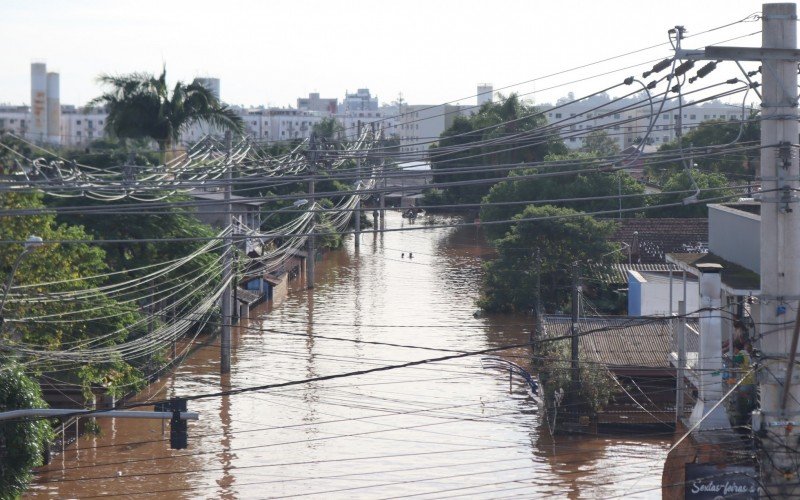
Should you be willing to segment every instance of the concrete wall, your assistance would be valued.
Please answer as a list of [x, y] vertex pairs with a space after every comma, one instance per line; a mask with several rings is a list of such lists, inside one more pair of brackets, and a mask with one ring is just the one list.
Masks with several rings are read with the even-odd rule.
[[760, 216], [734, 207], [715, 204], [709, 204], [709, 251], [729, 261], [742, 266], [756, 273], [760, 273]]
[[[628, 271], [628, 315], [633, 316], [667, 316], [670, 310], [669, 303], [670, 286], [667, 280], [650, 281], [637, 271]], [[687, 281], [687, 312], [697, 311], [699, 307], [699, 287], [697, 281]], [[677, 314], [679, 301], [683, 300], [683, 284], [680, 274], [675, 274], [673, 278], [672, 293], [672, 312]]]

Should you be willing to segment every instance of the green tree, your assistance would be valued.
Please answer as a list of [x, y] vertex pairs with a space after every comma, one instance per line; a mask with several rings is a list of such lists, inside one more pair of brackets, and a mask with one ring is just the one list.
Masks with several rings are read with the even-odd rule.
[[[51, 243], [37, 249], [22, 260], [14, 277], [15, 285], [24, 288], [24, 293], [36, 295], [40, 300], [19, 301], [9, 297], [3, 311], [5, 318], [35, 318], [48, 317], [38, 321], [7, 321], [3, 330], [5, 342], [11, 345], [21, 342], [46, 350], [59, 349], [63, 346], [95, 340], [97, 346], [113, 345], [142, 333], [135, 328], [126, 328], [136, 322], [139, 316], [135, 304], [118, 302], [99, 292], [88, 294], [80, 300], [52, 300], [42, 296], [49, 293], [72, 292], [96, 288], [106, 282], [101, 278], [85, 278], [99, 275], [108, 270], [105, 260], [105, 252], [99, 247], [82, 243]], [[92, 238], [80, 227], [57, 223], [54, 215], [40, 212], [36, 215], [21, 215], [0, 216], [0, 240], [25, 240], [28, 235], [37, 235], [46, 240], [58, 241], [87, 240]], [[93, 383], [102, 383], [110, 389], [123, 385], [140, 383], [140, 374], [135, 368], [119, 359], [110, 359], [103, 363], [87, 367], [73, 366], [63, 377], [82, 383], [86, 390]], [[42, 195], [27, 193], [6, 193], [0, 199], [0, 210], [43, 209]], [[14, 262], [23, 249], [19, 244], [8, 244], [0, 255], [0, 275], [5, 276], [10, 273]], [[39, 370], [46, 371], [47, 365], [39, 364]], [[31, 288], [30, 285], [48, 283]]]
[[315, 133], [318, 139], [333, 142], [339, 140], [341, 135], [344, 131], [344, 129], [340, 123], [334, 118], [327, 117], [312, 126], [312, 132]]
[[[0, 499], [15, 499], [25, 491], [32, 477], [32, 468], [42, 465], [45, 451], [54, 437], [49, 421], [41, 419], [18, 419], [0, 422]], [[25, 375], [19, 367], [7, 364], [0, 371], [0, 410], [5, 411], [16, 409], [41, 408], [47, 407], [41, 396], [41, 391], [37, 383]]]
[[[435, 183], [464, 182], [468, 184], [445, 187], [439, 200], [445, 203], [476, 203], [488, 192], [492, 185], [491, 181], [473, 183], [469, 182], [505, 177], [516, 164], [543, 160], [549, 153], [566, 153], [566, 148], [556, 133], [545, 130], [546, 118], [533, 107], [521, 101], [513, 94], [497, 103], [488, 103], [482, 106], [479, 112], [469, 117], [457, 116], [450, 127], [443, 133], [437, 146], [431, 148], [432, 167]], [[472, 172], [447, 173], [446, 169], [461, 169], [474, 167]]]
[[538, 207], [530, 206], [514, 217], [517, 221], [505, 236], [494, 242], [499, 256], [486, 264], [479, 306], [490, 311], [529, 311], [534, 307], [536, 294], [535, 285], [536, 266], [534, 256], [538, 247], [541, 259], [541, 269], [542, 303], [545, 311], [558, 311], [569, 302], [569, 286], [573, 262], [613, 262], [618, 257], [615, 244], [608, 241], [616, 226], [614, 222], [597, 220], [571, 209], [546, 205]]
[[[642, 205], [646, 199], [637, 197], [615, 198], [619, 195], [643, 194], [645, 187], [623, 170], [614, 174], [604, 173], [580, 173], [581, 171], [600, 164], [594, 155], [586, 153], [571, 153], [567, 155], [550, 155], [545, 159], [549, 162], [565, 162], [561, 167], [543, 169], [527, 169], [510, 173], [507, 180], [494, 185], [483, 200], [480, 216], [482, 221], [508, 221], [526, 208], [525, 202], [574, 198], [579, 200], [549, 204], [585, 212], [610, 211], [618, 209], [621, 201], [623, 209], [631, 209]], [[510, 224], [491, 224], [485, 226], [488, 238], [493, 239], [502, 237], [510, 228]], [[567, 175], [547, 176], [539, 178], [518, 178], [523, 175], [548, 174], [571, 171], [576, 173]], [[579, 198], [608, 197], [607, 199], [585, 200]], [[625, 216], [634, 216], [633, 212], [625, 212]]]
[[697, 169], [709, 173], [721, 173], [734, 180], [744, 180], [753, 179], [758, 170], [760, 151], [757, 147], [735, 151], [728, 151], [724, 154], [716, 154], [714, 149], [701, 150], [693, 154], [688, 152], [689, 148], [711, 148], [735, 143], [758, 144], [760, 140], [760, 123], [754, 112], [746, 123], [738, 120], [712, 120], [704, 121], [684, 135], [679, 145], [678, 140], [663, 144], [658, 151], [678, 153], [680, 147], [686, 150], [683, 160], [647, 165], [646, 170], [651, 179], [662, 184], [673, 175], [687, 167], [697, 165]]
[[182, 133], [193, 124], [199, 122], [240, 133], [244, 130], [242, 119], [229, 108], [220, 102], [208, 88], [196, 80], [189, 84], [178, 81], [170, 91], [166, 81], [166, 69], [158, 76], [146, 73], [133, 73], [119, 76], [101, 75], [98, 80], [103, 84], [112, 87], [109, 91], [91, 101], [90, 105], [104, 105], [108, 112], [105, 128], [110, 135], [121, 138], [149, 138], [157, 142], [163, 156], [176, 145]]
[[[733, 192], [725, 175], [718, 173], [706, 173], [696, 170], [692, 170], [691, 175], [684, 171], [680, 171], [671, 175], [663, 185], [664, 192], [682, 191], [677, 193], [653, 197], [652, 205], [660, 204], [681, 203], [693, 196], [695, 188], [693, 182], [702, 191], [696, 196], [699, 201], [715, 198], [732, 196]], [[650, 210], [647, 213], [648, 217], [682, 217], [687, 218], [698, 217], [702, 218], [708, 216], [708, 209], [706, 203], [696, 203]], [[717, 200], [714, 202], [721, 202], [725, 200]]]
[[595, 130], [588, 134], [584, 140], [582, 151], [595, 154], [601, 157], [605, 157], [612, 156], [619, 153], [620, 149], [616, 141], [604, 130]]

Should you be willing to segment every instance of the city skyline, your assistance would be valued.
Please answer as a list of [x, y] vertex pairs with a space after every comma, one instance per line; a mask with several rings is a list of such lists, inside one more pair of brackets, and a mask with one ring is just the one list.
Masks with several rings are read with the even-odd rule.
[[[666, 30], [680, 23], [692, 34], [734, 22], [760, 10], [761, 4], [753, 1], [688, 3], [680, 2], [649, 6], [644, 16], [640, 4], [627, 1], [602, 4], [576, 1], [547, 6], [512, 0], [489, 5], [477, 2], [407, 3], [396, 12], [386, 16], [365, 2], [266, 4], [239, 1], [220, 6], [204, 3], [157, 5], [147, 0], [133, 13], [123, 7], [91, 1], [66, 9], [49, 0], [22, 5], [3, 6], [7, 27], [0, 36], [5, 46], [23, 46], [5, 57], [0, 77], [0, 103], [30, 104], [30, 62], [42, 61], [61, 74], [61, 102], [80, 106], [102, 92], [95, 79], [100, 73], [158, 72], [166, 63], [170, 82], [208, 76], [221, 79], [221, 99], [232, 105], [296, 106], [296, 99], [317, 91], [322, 97], [340, 97], [365, 86], [385, 104], [396, 100], [402, 91], [404, 101], [413, 103], [474, 102], [476, 85], [486, 81], [503, 94], [516, 91], [537, 103], [553, 102], [571, 91], [581, 95], [642, 71], [638, 65], [669, 54]], [[685, 40], [686, 48], [737, 38], [731, 45], [758, 45], [758, 23], [743, 22]], [[653, 48], [549, 78], [544, 76], [658, 44]], [[611, 71], [628, 66], [637, 66], [618, 72]], [[612, 75], [590, 78], [610, 71]], [[730, 16], [720, 19], [720, 10]]]

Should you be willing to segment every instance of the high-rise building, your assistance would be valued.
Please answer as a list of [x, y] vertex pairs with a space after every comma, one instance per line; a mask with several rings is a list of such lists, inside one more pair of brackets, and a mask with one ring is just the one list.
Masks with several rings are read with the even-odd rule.
[[493, 100], [493, 86], [490, 84], [485, 83], [477, 85], [477, 104], [479, 107], [486, 103], [491, 103]]
[[42, 142], [46, 139], [47, 133], [47, 72], [45, 63], [31, 63], [31, 116], [29, 130], [29, 136], [36, 141]]
[[59, 87], [59, 74], [52, 72], [48, 73], [45, 63], [36, 62], [31, 64], [31, 93], [30, 122], [27, 134], [30, 139], [39, 142], [46, 142], [57, 144], [61, 143], [61, 117]]
[[204, 77], [199, 77], [194, 80], [199, 83], [208, 89], [215, 96], [217, 100], [220, 100], [220, 78]]
[[47, 72], [47, 79], [46, 108], [47, 112], [46, 116], [47, 124], [47, 142], [51, 144], [61, 144], [61, 117], [60, 94], [60, 81], [59, 74], [54, 72]]

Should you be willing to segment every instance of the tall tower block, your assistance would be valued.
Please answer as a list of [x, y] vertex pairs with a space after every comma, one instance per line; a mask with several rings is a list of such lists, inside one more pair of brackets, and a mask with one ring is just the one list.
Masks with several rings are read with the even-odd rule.
[[47, 134], [47, 77], [46, 64], [42, 63], [31, 63], [31, 121], [30, 125], [29, 138], [35, 141], [43, 142], [46, 138]]
[[47, 112], [46, 118], [47, 130], [47, 141], [48, 143], [57, 145], [61, 143], [61, 133], [60, 129], [61, 119], [60, 92], [60, 81], [59, 74], [54, 72], [47, 72], [46, 108]]
[[486, 103], [491, 103], [493, 100], [493, 85], [484, 83], [477, 86], [477, 105], [481, 106]]

